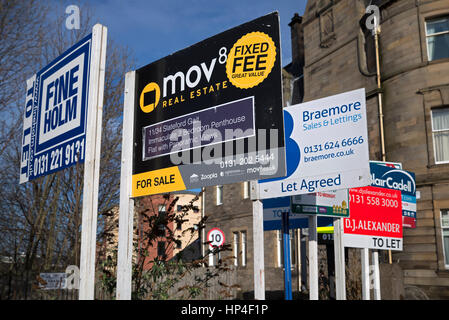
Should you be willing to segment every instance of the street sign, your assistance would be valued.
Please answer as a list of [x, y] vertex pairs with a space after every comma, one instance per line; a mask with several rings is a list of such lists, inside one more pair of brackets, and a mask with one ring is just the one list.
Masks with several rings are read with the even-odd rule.
[[365, 94], [364, 88], [284, 108], [287, 166], [287, 176], [280, 178], [268, 179], [259, 181], [259, 198], [263, 199], [302, 194], [370, 185], [369, 158]]
[[308, 215], [315, 214], [319, 216], [340, 217], [349, 217], [350, 214], [349, 209], [349, 201], [347, 188], [341, 190], [337, 190], [292, 196], [292, 212], [295, 214], [304, 214]]
[[217, 228], [213, 228], [208, 232], [207, 237], [207, 241], [209, 242], [209, 246], [212, 248], [221, 247], [225, 242], [225, 235], [223, 231], [221, 229]]
[[403, 244], [402, 240], [403, 236], [402, 222], [401, 195], [400, 191], [368, 186], [370, 187], [354, 188], [349, 190], [351, 215], [350, 218], [343, 218], [344, 222], [344, 230], [343, 241], [345, 247], [366, 248], [388, 250], [397, 250], [402, 251]]
[[83, 204], [81, 226], [80, 270], [80, 285], [79, 300], [93, 299], [95, 280], [95, 259], [99, 176], [101, 143], [103, 99], [107, 40], [107, 28], [97, 23], [92, 29], [92, 33], [73, 46], [37, 73], [27, 80], [27, 85], [21, 148], [21, 157], [19, 183], [24, 183], [68, 167], [80, 162], [85, 162], [84, 169]]
[[323, 245], [333, 245], [334, 243], [334, 235], [333, 233], [317, 232], [318, 238], [318, 244]]
[[372, 186], [401, 191], [402, 206], [403, 224], [404, 227], [412, 228], [416, 228], [416, 190], [415, 173], [382, 165], [376, 163], [370, 162], [370, 168], [372, 180]]
[[[308, 228], [308, 218], [301, 215], [291, 213], [291, 197], [279, 197], [281, 198], [266, 199], [262, 201], [263, 205], [264, 231], [275, 230], [282, 230], [282, 212], [289, 212], [289, 229]], [[318, 217], [318, 223], [317, 221], [319, 227], [331, 226], [333, 222], [333, 218], [323, 217]]]
[[40, 273], [40, 278], [38, 282], [39, 284], [39, 288], [44, 290], [48, 290], [65, 289], [67, 288], [67, 274], [65, 273]]
[[132, 197], [196, 188], [285, 175], [285, 157], [282, 103], [281, 57], [278, 13], [272, 13], [219, 34], [141, 68], [135, 71], [134, 131], [132, 186]]
[[27, 81], [26, 99], [23, 126], [21, 162], [20, 169], [20, 184], [68, 167], [78, 162], [84, 162], [86, 145], [87, 109], [89, 94], [89, 79], [92, 62], [91, 57], [92, 33], [65, 52], [37, 73]]
[[398, 169], [402, 169], [402, 163], [397, 162], [393, 162], [377, 161], [370, 160], [370, 163], [374, 163], [376, 164], [385, 166]]

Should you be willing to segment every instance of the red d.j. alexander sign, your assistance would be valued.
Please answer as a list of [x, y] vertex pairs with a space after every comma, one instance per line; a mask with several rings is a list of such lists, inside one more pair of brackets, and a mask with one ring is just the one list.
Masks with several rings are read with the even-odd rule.
[[344, 236], [343, 240], [346, 247], [392, 250], [402, 250], [402, 240], [403, 234], [402, 215], [401, 192], [397, 190], [394, 190], [369, 186], [369, 187], [354, 188], [349, 190], [349, 196], [350, 218], [344, 218]]

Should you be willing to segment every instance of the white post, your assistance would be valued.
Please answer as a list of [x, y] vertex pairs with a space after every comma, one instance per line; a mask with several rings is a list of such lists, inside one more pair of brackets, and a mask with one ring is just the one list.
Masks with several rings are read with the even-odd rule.
[[318, 300], [319, 297], [318, 260], [317, 231], [317, 215], [310, 215], [308, 219], [309, 239], [309, 300]]
[[91, 60], [89, 83], [86, 138], [86, 145], [84, 171], [83, 202], [82, 212], [80, 266], [80, 279], [79, 300], [93, 300], [95, 293], [95, 265], [98, 198], [99, 174], [101, 151], [102, 114], [103, 106], [104, 84], [107, 38], [107, 28], [97, 23], [93, 28], [92, 35]]
[[133, 244], [133, 235], [134, 201], [131, 197], [132, 171], [133, 139], [134, 110], [135, 88], [135, 71], [126, 73], [125, 80], [123, 123], [122, 152], [121, 169], [120, 194], [119, 232], [118, 239], [117, 283], [116, 296], [116, 300], [131, 300], [132, 268]]
[[254, 258], [254, 298], [257, 300], [265, 300], [265, 286], [264, 263], [264, 245], [263, 222], [263, 205], [261, 200], [253, 200], [253, 236]]
[[[206, 251], [206, 247], [204, 244], [205, 241], [206, 243], [206, 229], [203, 227], [201, 231], [201, 237], [200, 241], [201, 249], [201, 255], [202, 259], [204, 259]], [[205, 214], [206, 200], [205, 202], [206, 190], [204, 186], [202, 189], [202, 200], [201, 198], [202, 203], [201, 218], [203, 220], [205, 216]]]
[[335, 275], [336, 297], [337, 300], [346, 300], [346, 291], [345, 268], [345, 255], [343, 241], [343, 222], [342, 218], [334, 218], [334, 245], [335, 267]]
[[265, 286], [264, 263], [264, 242], [263, 219], [263, 205], [261, 200], [259, 200], [258, 187], [257, 181], [251, 181], [251, 195], [253, 211], [253, 240], [254, 262], [254, 299], [259, 300], [265, 300]]
[[378, 252], [377, 250], [373, 250], [372, 257], [374, 269], [373, 275], [374, 279], [374, 300], [381, 300], [380, 281], [379, 262]]
[[362, 299], [365, 300], [370, 300], [370, 280], [369, 273], [370, 275], [369, 268], [369, 250], [368, 248], [364, 248], [362, 249], [361, 250], [361, 257], [362, 287]]

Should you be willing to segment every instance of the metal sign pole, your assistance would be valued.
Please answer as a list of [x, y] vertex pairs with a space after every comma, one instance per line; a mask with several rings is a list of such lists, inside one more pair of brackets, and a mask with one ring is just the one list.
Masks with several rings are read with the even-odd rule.
[[317, 234], [317, 215], [310, 215], [308, 219], [309, 221], [308, 227], [309, 231], [309, 300], [319, 300], [319, 293], [318, 288], [319, 290], [318, 280], [319, 282], [318, 273], [318, 257]]
[[123, 117], [122, 157], [121, 170], [120, 193], [119, 233], [118, 238], [117, 282], [116, 297], [117, 300], [131, 300], [132, 266], [133, 238], [134, 199], [131, 198], [132, 168], [133, 140], [134, 107], [135, 89], [135, 71], [126, 73], [125, 78], [124, 108]]
[[301, 292], [302, 290], [301, 279], [302, 281], [301, 272], [301, 252], [302, 254], [301, 245], [301, 230], [299, 227], [297, 230], [296, 228], [297, 247], [296, 261], [297, 271], [297, 276], [298, 292]]
[[362, 287], [362, 299], [365, 300], [370, 300], [370, 287], [369, 266], [369, 250], [368, 248], [364, 248], [362, 249], [361, 250], [361, 257]]
[[284, 211], [282, 214], [283, 244], [284, 264], [284, 282], [285, 300], [292, 300], [292, 287], [291, 270], [290, 247], [289, 224], [289, 212]]
[[380, 281], [379, 263], [379, 259], [378, 250], [373, 250], [372, 257], [374, 270], [373, 274], [374, 278], [374, 300], [381, 300]]
[[334, 218], [334, 245], [335, 267], [335, 275], [336, 297], [337, 300], [346, 300], [346, 292], [345, 269], [345, 255], [343, 241], [343, 218]]
[[107, 28], [97, 23], [93, 28], [92, 35], [92, 43], [91, 62], [89, 84], [88, 112], [86, 136], [86, 146], [84, 172], [83, 201], [81, 233], [80, 270], [80, 279], [79, 300], [93, 300], [95, 293], [95, 263], [98, 198], [99, 170], [101, 153], [101, 142], [102, 120], [104, 85], [107, 38]]
[[251, 193], [253, 212], [253, 239], [254, 261], [254, 299], [259, 300], [265, 300], [265, 286], [264, 263], [264, 241], [263, 218], [263, 204], [258, 195], [258, 187], [257, 181], [251, 181]]

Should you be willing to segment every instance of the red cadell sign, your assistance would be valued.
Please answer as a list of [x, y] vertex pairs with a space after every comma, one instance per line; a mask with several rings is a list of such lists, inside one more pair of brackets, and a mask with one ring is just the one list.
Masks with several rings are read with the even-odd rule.
[[350, 218], [344, 218], [344, 246], [349, 247], [392, 250], [402, 250], [403, 227], [402, 222], [402, 214], [401, 191], [388, 189], [368, 186], [369, 187], [354, 188], [349, 190], [349, 196]]

